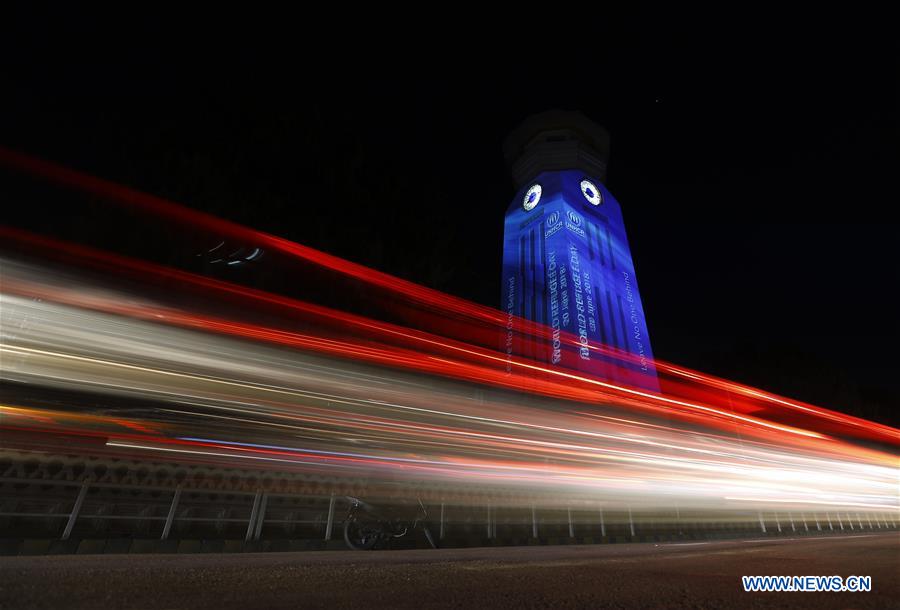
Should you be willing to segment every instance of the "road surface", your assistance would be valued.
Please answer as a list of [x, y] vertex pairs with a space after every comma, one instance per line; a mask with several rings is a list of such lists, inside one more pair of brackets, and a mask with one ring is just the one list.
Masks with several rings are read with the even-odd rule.
[[[22, 610], [42, 608], [214, 609], [385, 608], [668, 608], [877, 608], [900, 607], [900, 533], [789, 539], [741, 540], [698, 543], [634, 544], [359, 552], [322, 552], [243, 554], [51, 556], [0, 558], [0, 608]], [[741, 584], [741, 575], [871, 575], [872, 593], [744, 593]]]

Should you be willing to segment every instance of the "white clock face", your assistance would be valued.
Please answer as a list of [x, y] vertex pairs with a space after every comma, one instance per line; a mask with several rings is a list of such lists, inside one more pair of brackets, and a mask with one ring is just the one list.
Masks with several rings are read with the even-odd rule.
[[603, 202], [599, 189], [590, 181], [585, 179], [581, 181], [580, 186], [582, 193], [589, 203], [596, 206]]
[[523, 208], [527, 211], [531, 210], [539, 203], [542, 192], [542, 187], [538, 184], [534, 184], [527, 191], [523, 199]]

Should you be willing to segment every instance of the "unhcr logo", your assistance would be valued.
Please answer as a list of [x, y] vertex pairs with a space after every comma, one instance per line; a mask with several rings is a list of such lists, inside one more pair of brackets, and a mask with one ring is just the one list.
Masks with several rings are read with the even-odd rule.
[[544, 233], [544, 237], [547, 238], [562, 229], [563, 225], [560, 221], [560, 215], [559, 211], [553, 211], [546, 217], [546, 229]]
[[583, 221], [579, 215], [571, 210], [566, 211], [566, 221], [565, 226], [572, 232], [582, 237], [585, 237], [585, 232], [581, 225]]

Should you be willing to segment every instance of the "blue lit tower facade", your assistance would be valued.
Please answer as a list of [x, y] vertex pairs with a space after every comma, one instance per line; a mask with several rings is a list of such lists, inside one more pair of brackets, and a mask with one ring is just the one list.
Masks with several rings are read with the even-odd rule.
[[[503, 148], [518, 190], [505, 215], [501, 308], [507, 313], [508, 324], [504, 347], [508, 354], [523, 355], [564, 368], [586, 372], [609, 380], [657, 390], [647, 327], [620, 207], [603, 183], [609, 147], [609, 133], [578, 112], [552, 111], [530, 117], [508, 136]], [[550, 329], [549, 338], [535, 339], [517, 318], [530, 320]], [[623, 367], [620, 360], [606, 355], [600, 346], [609, 346], [629, 353], [635, 357]], [[575, 342], [562, 341], [566, 332]]]

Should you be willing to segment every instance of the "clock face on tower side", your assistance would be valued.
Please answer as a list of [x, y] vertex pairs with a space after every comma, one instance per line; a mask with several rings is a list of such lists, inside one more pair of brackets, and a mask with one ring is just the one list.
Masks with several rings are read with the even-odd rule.
[[580, 186], [582, 193], [589, 203], [596, 206], [602, 203], [602, 198], [599, 189], [589, 180], [586, 179], [581, 181]]
[[542, 187], [538, 184], [534, 184], [527, 191], [523, 199], [523, 208], [527, 211], [531, 210], [539, 203], [542, 192]]

